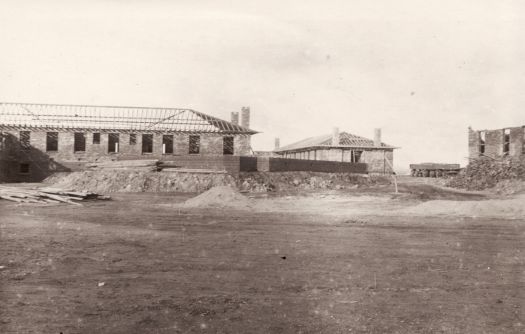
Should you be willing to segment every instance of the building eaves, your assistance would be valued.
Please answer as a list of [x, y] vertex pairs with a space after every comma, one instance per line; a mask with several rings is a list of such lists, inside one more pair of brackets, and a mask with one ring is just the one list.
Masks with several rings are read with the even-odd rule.
[[238, 134], [254, 135], [258, 132], [191, 109], [175, 108], [129, 107], [52, 104], [12, 103], [0, 103], [0, 128], [7, 129], [41, 129], [63, 131], [74, 131], [85, 130], [110, 132], [152, 132], [175, 133], [205, 133]]
[[273, 151], [277, 153], [284, 152], [303, 151], [309, 149], [324, 149], [331, 148], [354, 149], [395, 149], [399, 148], [381, 142], [381, 146], [375, 146], [373, 140], [362, 137], [345, 132], [341, 132], [339, 138], [339, 145], [332, 145], [332, 135], [326, 135], [307, 138], [292, 144], [287, 145]]

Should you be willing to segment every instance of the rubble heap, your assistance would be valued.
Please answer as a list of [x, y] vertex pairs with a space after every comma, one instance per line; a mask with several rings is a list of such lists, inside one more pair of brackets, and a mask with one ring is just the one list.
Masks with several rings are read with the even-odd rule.
[[498, 184], [506, 180], [514, 180], [516, 181], [525, 180], [525, 165], [524, 161], [510, 158], [506, 158], [497, 160], [486, 157], [482, 157], [471, 161], [468, 166], [455, 177], [448, 182], [447, 186], [457, 188], [471, 190], [482, 190], [495, 187]]

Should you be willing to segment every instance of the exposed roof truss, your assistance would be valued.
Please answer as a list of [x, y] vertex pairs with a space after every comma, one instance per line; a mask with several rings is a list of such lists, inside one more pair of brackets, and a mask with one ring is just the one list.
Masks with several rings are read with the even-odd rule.
[[0, 103], [0, 129], [42, 129], [62, 131], [89, 131], [114, 132], [148, 132], [177, 133], [181, 132], [196, 133], [256, 134], [256, 131], [190, 109], [172, 108], [117, 107], [109, 106], [65, 105], [13, 103]]

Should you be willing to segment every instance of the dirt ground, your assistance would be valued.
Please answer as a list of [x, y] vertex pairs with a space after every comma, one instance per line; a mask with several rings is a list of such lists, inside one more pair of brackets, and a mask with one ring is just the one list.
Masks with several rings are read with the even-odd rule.
[[247, 210], [183, 208], [179, 205], [193, 194], [118, 194], [110, 201], [86, 203], [83, 207], [18, 205], [0, 200], [0, 333], [482, 333], [525, 333], [525, 222], [523, 217], [413, 216], [396, 214], [398, 210], [430, 200], [476, 201], [484, 198], [479, 194], [465, 194], [416, 183], [400, 184], [401, 194], [395, 195], [387, 188], [253, 198], [254, 207]]

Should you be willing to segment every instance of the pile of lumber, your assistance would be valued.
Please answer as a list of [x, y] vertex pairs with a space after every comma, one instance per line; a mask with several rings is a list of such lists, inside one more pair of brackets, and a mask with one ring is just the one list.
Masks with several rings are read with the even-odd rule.
[[122, 170], [145, 171], [159, 171], [159, 160], [120, 160], [118, 161], [108, 161], [91, 163], [87, 164], [88, 170]]
[[95, 199], [100, 200], [104, 200], [109, 199], [109, 196], [105, 196], [90, 192], [79, 192], [64, 190], [56, 188], [47, 188], [29, 189], [16, 187], [0, 186], [0, 198], [11, 201], [21, 203], [65, 203], [77, 205], [81, 205], [78, 201], [91, 200]]

